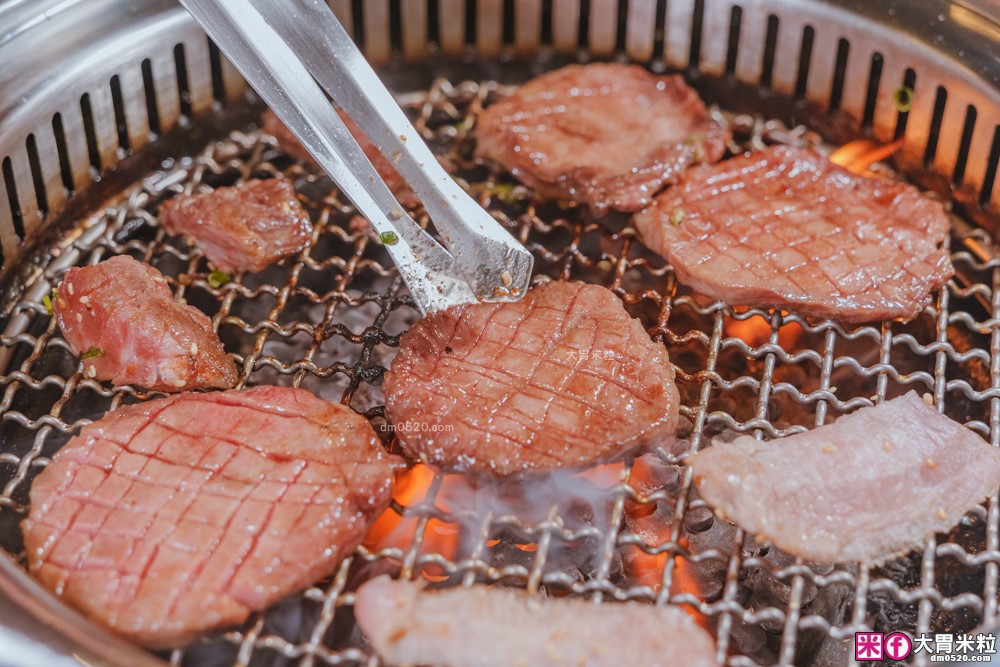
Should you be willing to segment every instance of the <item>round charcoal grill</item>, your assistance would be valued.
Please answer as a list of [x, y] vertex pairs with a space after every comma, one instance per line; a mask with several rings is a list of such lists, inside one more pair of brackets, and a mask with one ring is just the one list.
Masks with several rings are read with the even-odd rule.
[[[1000, 446], [1000, 257], [995, 246], [1000, 196], [996, 176], [1000, 153], [1000, 27], [986, 2], [759, 0], [334, 0], [331, 4], [433, 146], [472, 193], [536, 255], [537, 274], [607, 284], [668, 350], [677, 368], [690, 450], [740, 432], [765, 439], [806, 430], [863, 406], [914, 389], [991, 442]], [[444, 587], [488, 583], [607, 604], [628, 599], [683, 606], [715, 635], [720, 665], [851, 665], [854, 632], [963, 633], [992, 628], [997, 620], [1000, 561], [1000, 507], [996, 493], [950, 533], [929, 538], [923, 549], [880, 565], [805, 563], [717, 519], [692, 490], [690, 470], [662, 452], [525, 487], [473, 488], [465, 479], [416, 465], [400, 479], [394, 502], [364, 544], [331, 577], [230, 629], [156, 656], [108, 635], [60, 603], [27, 577], [19, 528], [32, 480], [69, 436], [113, 407], [150, 397], [134, 387], [113, 388], [84, 377], [42, 302], [67, 268], [126, 252], [162, 270], [177, 295], [207, 312], [242, 368], [241, 384], [292, 384], [349, 404], [383, 426], [380, 381], [403, 332], [419, 315], [384, 251], [329, 181], [313, 168], [293, 161], [253, 127], [261, 110], [238, 75], [180, 7], [169, 0], [0, 0], [0, 242], [3, 258], [0, 453], [0, 651], [5, 665], [49, 664], [142, 665], [378, 665], [352, 619], [353, 592], [364, 579], [386, 572]], [[668, 265], [642, 247], [624, 216], [594, 220], [584, 210], [538, 201], [509, 177], [471, 159], [471, 131], [478, 112], [512, 85], [569, 61], [626, 60], [683, 72], [735, 134], [731, 154], [769, 143], [813, 144], [845, 164], [911, 180], [953, 203], [951, 249], [957, 275], [915, 321], [851, 327], [774, 312], [734, 309], [678, 286]], [[280, 172], [291, 177], [318, 227], [313, 248], [276, 266], [214, 287], [200, 252], [156, 227], [157, 207], [171, 196]]]

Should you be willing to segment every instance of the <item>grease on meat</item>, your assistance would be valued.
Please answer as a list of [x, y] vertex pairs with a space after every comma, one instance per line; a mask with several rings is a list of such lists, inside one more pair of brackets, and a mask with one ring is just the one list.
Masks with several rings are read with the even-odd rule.
[[826, 562], [881, 561], [921, 545], [930, 533], [948, 531], [977, 503], [1000, 487], [1000, 449], [988, 445], [975, 433], [942, 414], [913, 393], [840, 417], [836, 422], [803, 433], [764, 443], [746, 435], [728, 443], [717, 443], [693, 457], [694, 478], [700, 495], [711, 505], [751, 533], [767, 539], [784, 550], [807, 559]]
[[293, 184], [283, 176], [264, 180], [252, 179], [233, 187], [220, 187], [209, 193], [193, 195], [179, 195], [163, 203], [159, 221], [169, 232], [190, 237], [214, 266], [223, 271], [260, 271], [283, 258], [293, 255], [309, 247], [313, 230], [309, 217], [297, 199]]
[[360, 542], [372, 520], [389, 504], [395, 458], [385, 453], [368, 421], [345, 406], [324, 401], [301, 389], [260, 386], [251, 390], [184, 394], [119, 408], [87, 426], [61, 449], [30, 487], [30, 513], [22, 524], [29, 570], [41, 583], [95, 621], [136, 642], [155, 648], [182, 645], [199, 633], [244, 622], [251, 610], [259, 610], [329, 574]]
[[238, 378], [235, 362], [226, 354], [209, 318], [194, 307], [176, 301], [163, 275], [153, 267], [124, 255], [110, 258], [92, 266], [72, 268], [68, 270], [53, 302], [53, 314], [71, 350], [82, 358], [85, 377], [111, 381], [116, 385], [132, 384], [156, 391], [171, 392], [201, 388], [228, 388], [234, 386]]
[[944, 285], [954, 272], [944, 243], [951, 226], [941, 204], [901, 181], [860, 177], [838, 166], [812, 150], [779, 146], [688, 171], [681, 183], [658, 196], [652, 206], [633, 218], [644, 244], [670, 261], [681, 283], [733, 305], [783, 309], [810, 316], [856, 322], [915, 317], [931, 300], [931, 291]]
[[639, 322], [629, 315], [618, 298], [604, 287], [571, 282], [551, 282], [531, 289], [519, 303], [460, 305], [422, 319], [402, 336], [399, 352], [384, 380], [387, 416], [394, 423], [403, 448], [411, 457], [450, 469], [506, 475], [542, 469], [583, 466], [619, 458], [643, 446], [665, 442], [672, 437], [678, 421], [679, 399], [672, 368], [664, 345], [652, 341]]
[[358, 622], [382, 659], [393, 665], [431, 664], [443, 667], [508, 667], [514, 665], [561, 667], [618, 667], [626, 665], [647, 665], [651, 667], [716, 667], [714, 640], [685, 611], [673, 606], [658, 607], [635, 602], [595, 604], [587, 600], [563, 598], [536, 599], [516, 590], [479, 586], [430, 592], [413, 582], [395, 581], [383, 576], [366, 582], [358, 591], [355, 612]]
[[502, 164], [520, 180], [545, 197], [570, 200], [586, 204], [597, 213], [612, 209], [631, 212], [645, 207], [662, 187], [675, 181], [690, 164], [715, 162], [723, 156], [730, 133], [710, 117], [702, 100], [679, 76], [660, 76], [634, 65], [596, 63], [585, 65], [570, 65], [536, 78], [519, 87], [513, 94], [487, 107], [478, 117], [476, 128], [477, 154]]

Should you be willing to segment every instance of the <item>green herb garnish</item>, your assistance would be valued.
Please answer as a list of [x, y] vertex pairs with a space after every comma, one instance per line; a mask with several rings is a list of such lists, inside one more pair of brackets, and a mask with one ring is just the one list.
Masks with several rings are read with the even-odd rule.
[[217, 289], [231, 281], [230, 275], [222, 271], [217, 270], [212, 272], [207, 276], [207, 281], [210, 286]]
[[904, 86], [895, 90], [892, 94], [892, 100], [898, 112], [903, 113], [909, 112], [912, 107], [914, 96], [914, 90], [910, 87]]
[[91, 347], [83, 353], [82, 352], [81, 358], [84, 359], [103, 356], [105, 354], [103, 349], [99, 347]]
[[512, 204], [530, 198], [530, 191], [516, 184], [508, 183], [500, 183], [493, 186], [487, 190], [489, 196], [507, 204]]
[[53, 315], [53, 300], [51, 296], [47, 294], [48, 295], [43, 296], [42, 301], [44, 307], [48, 315]]
[[389, 232], [384, 232], [380, 234], [380, 240], [382, 244], [391, 246], [399, 242], [399, 237], [397, 233], [391, 231]]

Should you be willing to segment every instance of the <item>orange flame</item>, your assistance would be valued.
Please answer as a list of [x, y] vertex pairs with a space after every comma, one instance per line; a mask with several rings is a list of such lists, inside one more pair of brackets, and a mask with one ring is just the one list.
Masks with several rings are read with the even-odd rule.
[[855, 173], [866, 176], [875, 176], [870, 170], [871, 165], [887, 158], [902, 147], [902, 138], [889, 144], [882, 144], [866, 139], [862, 139], [849, 142], [830, 153], [829, 160]]
[[[671, 589], [671, 595], [677, 595], [684, 593], [690, 594], [702, 600], [701, 590], [691, 570], [692, 564], [687, 560], [677, 555], [674, 559], [674, 568]], [[680, 608], [687, 612], [705, 629], [712, 632], [708, 618], [695, 609], [687, 605], [680, 605]]]
[[[626, 555], [626, 562], [629, 569], [631, 579], [638, 585], [648, 587], [657, 594], [661, 590], [663, 573], [669, 555], [665, 552], [654, 555], [649, 554], [636, 547], [631, 547]], [[671, 596], [687, 594], [702, 600], [702, 593], [697, 581], [691, 570], [692, 566], [690, 562], [677, 555], [673, 560], [674, 566], [672, 573], [670, 590]], [[708, 619], [698, 611], [688, 605], [681, 605], [682, 609], [691, 615], [702, 626], [709, 630]]]
[[[420, 519], [416, 516], [404, 517], [390, 506], [375, 522], [363, 543], [371, 551], [393, 548], [405, 551], [413, 544]], [[402, 507], [410, 507], [425, 502], [435, 477], [434, 469], [418, 463], [402, 475], [397, 482], [393, 498]], [[428, 520], [422, 538], [421, 553], [437, 553], [449, 560], [454, 560], [459, 548], [460, 529], [458, 525], [433, 518]], [[427, 564], [421, 573], [423, 577], [431, 581], [442, 581], [448, 577], [436, 566]], [[436, 505], [447, 512], [444, 499], [439, 499]], [[442, 481], [442, 487], [448, 484], [454, 476], [448, 475]]]
[[[364, 543], [369, 550], [376, 550], [386, 548], [404, 548], [412, 542], [412, 533], [417, 523], [416, 517], [403, 517], [391, 507], [384, 511], [374, 523], [367, 536]], [[434, 479], [434, 471], [427, 466], [419, 464], [405, 472], [397, 481], [393, 498], [400, 506], [407, 507], [418, 504], [426, 499], [428, 491]]]
[[629, 563], [631, 571], [631, 578], [639, 585], [648, 587], [655, 592], [659, 591], [662, 585], [662, 575], [668, 556], [667, 552], [654, 555], [648, 554], [640, 549], [635, 548], [629, 558]]
[[[727, 336], [739, 338], [752, 347], [757, 347], [767, 342], [771, 332], [770, 323], [764, 318], [760, 316], [753, 316], [747, 319], [738, 319], [727, 316], [724, 321], [724, 330]], [[787, 351], [791, 351], [802, 336], [803, 330], [799, 324], [790, 321], [778, 328], [778, 345]], [[746, 312], [746, 308], [739, 307], [734, 309], [738, 313]], [[788, 314], [783, 311], [782, 315]]]
[[[657, 502], [629, 502], [627, 506], [627, 522], [633, 532], [638, 535], [646, 546], [652, 548], [669, 542], [672, 536], [672, 526], [670, 521], [654, 515]], [[631, 579], [638, 585], [647, 587], [658, 594], [662, 588], [664, 572], [669, 556], [668, 552], [649, 554], [640, 547], [631, 545], [623, 551], [624, 564]], [[670, 591], [672, 596], [686, 593], [702, 600], [702, 591], [691, 569], [693, 564], [677, 555], [673, 560]], [[628, 482], [640, 497], [646, 497], [662, 487], [658, 470], [642, 457], [635, 461]], [[683, 609], [694, 617], [696, 621], [708, 629], [708, 620], [701, 613], [687, 605], [682, 605]]]

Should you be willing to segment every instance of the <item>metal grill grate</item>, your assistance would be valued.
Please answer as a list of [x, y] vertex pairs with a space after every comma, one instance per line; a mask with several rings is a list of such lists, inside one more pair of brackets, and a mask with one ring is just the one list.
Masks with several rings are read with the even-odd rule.
[[[996, 618], [1000, 543], [997, 496], [973, 512], [945, 540], [930, 539], [922, 552], [876, 568], [860, 565], [822, 567], [786, 556], [715, 520], [691, 490], [691, 475], [678, 458], [655, 454], [573, 478], [593, 493], [584, 509], [561, 502], [514, 511], [480, 511], [454, 501], [470, 491], [457, 477], [409, 475], [390, 510], [393, 540], [364, 545], [333, 577], [253, 618], [248, 625], [168, 655], [173, 664], [378, 664], [352, 624], [352, 591], [361, 580], [383, 570], [457, 586], [482, 581], [589, 597], [595, 602], [631, 599], [686, 605], [716, 635], [720, 660], [733, 666], [833, 664], [848, 657], [842, 640], [861, 630], [966, 631]], [[236, 133], [192, 159], [184, 159], [147, 178], [61, 239], [41, 273], [24, 276], [29, 286], [10, 311], [5, 346], [0, 464], [0, 544], [15, 555], [23, 550], [18, 529], [31, 479], [73, 432], [107, 410], [148, 396], [131, 388], [110, 389], [84, 376], [40, 300], [68, 267], [127, 252], [163, 270], [177, 296], [205, 310], [242, 366], [241, 384], [293, 384], [349, 404], [379, 424], [383, 422], [378, 383], [402, 332], [418, 315], [381, 247], [324, 178], [288, 160], [257, 134]], [[476, 195], [535, 255], [539, 275], [604, 283], [671, 351], [690, 428], [689, 450], [698, 450], [714, 435], [738, 432], [769, 438], [800, 431], [909, 388], [930, 394], [938, 408], [1000, 445], [1000, 265], [988, 236], [955, 218], [953, 260], [960, 275], [914, 323], [850, 328], [755, 310], [738, 313], [679, 288], [663, 261], [644, 250], [622, 219], [593, 220], [582, 210], [534, 202], [520, 187], [471, 160], [469, 135], [476, 113], [498, 89], [497, 85], [439, 81], [429, 92], [408, 98], [407, 107], [424, 133]], [[281, 171], [292, 178], [317, 224], [313, 249], [277, 267], [212, 288], [202, 255], [154, 226], [159, 202], [177, 192], [208, 188]], [[769, 142], [816, 143], [816, 135], [752, 117], [727, 115], [738, 141], [732, 151]]]

